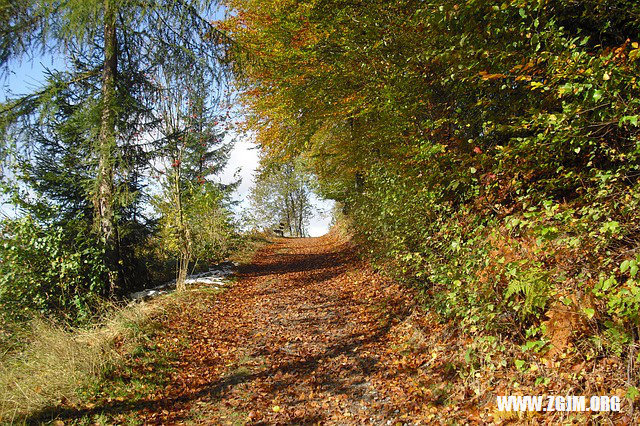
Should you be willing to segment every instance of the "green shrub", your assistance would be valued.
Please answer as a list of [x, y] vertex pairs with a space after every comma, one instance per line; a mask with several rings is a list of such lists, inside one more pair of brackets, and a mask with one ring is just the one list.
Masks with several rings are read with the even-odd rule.
[[[521, 271], [514, 268], [511, 279], [505, 293], [505, 298], [509, 307], [515, 311], [522, 320], [526, 320], [532, 317], [539, 318], [545, 311], [550, 294], [551, 287], [548, 281], [548, 273], [537, 267], [530, 267]], [[508, 271], [511, 268], [507, 267]]]
[[87, 232], [82, 232], [82, 228], [66, 229], [56, 226], [46, 227], [37, 223], [29, 216], [15, 220], [7, 220], [2, 225], [2, 233], [0, 245], [0, 317], [4, 323], [27, 320], [36, 315], [45, 315], [57, 317], [73, 323], [85, 322], [91, 318], [92, 307], [100, 296], [104, 295], [107, 269], [103, 262], [104, 250], [101, 244]]

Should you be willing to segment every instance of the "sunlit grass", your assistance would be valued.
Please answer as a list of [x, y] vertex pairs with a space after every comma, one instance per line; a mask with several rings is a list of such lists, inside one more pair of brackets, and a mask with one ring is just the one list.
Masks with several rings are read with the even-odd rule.
[[3, 356], [0, 365], [0, 422], [16, 422], [61, 404], [73, 404], [81, 399], [80, 390], [89, 385], [119, 362], [123, 354], [130, 353], [139, 347], [153, 319], [159, 317], [174, 297], [166, 297], [152, 303], [133, 304], [123, 308], [114, 308], [103, 322], [91, 328], [71, 329], [43, 320], [34, 320], [27, 336], [27, 342], [18, 350]]

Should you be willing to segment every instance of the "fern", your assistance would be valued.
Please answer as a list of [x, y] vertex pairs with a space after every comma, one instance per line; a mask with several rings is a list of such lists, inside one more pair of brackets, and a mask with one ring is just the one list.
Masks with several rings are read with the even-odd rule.
[[519, 316], [523, 319], [533, 315], [537, 318], [544, 310], [550, 295], [550, 287], [547, 274], [539, 268], [531, 268], [523, 271], [511, 280], [505, 292], [505, 299], [509, 300], [509, 305], [519, 312]]

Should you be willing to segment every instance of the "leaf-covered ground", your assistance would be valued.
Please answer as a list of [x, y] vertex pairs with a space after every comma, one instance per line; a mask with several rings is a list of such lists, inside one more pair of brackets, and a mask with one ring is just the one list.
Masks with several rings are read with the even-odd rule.
[[239, 268], [237, 281], [223, 293], [202, 290], [179, 299], [146, 343], [94, 390], [87, 403], [56, 414], [55, 418], [76, 423], [219, 424], [395, 424], [463, 423], [540, 422], [559, 421], [570, 422], [576, 415], [541, 413], [529, 414], [497, 413], [494, 395], [503, 394], [516, 380], [527, 395], [543, 391], [533, 387], [533, 377], [513, 375], [514, 369], [498, 358], [483, 360], [473, 374], [464, 364], [474, 365], [466, 340], [424, 313], [409, 290], [374, 273], [366, 263], [358, 259], [351, 245], [331, 234], [322, 238], [280, 239], [258, 252], [252, 262]]
[[156, 399], [157, 403], [142, 407], [136, 415], [146, 422], [176, 422], [183, 421], [233, 423], [266, 423], [367, 422], [380, 423], [385, 420], [398, 419], [411, 412], [393, 402], [394, 388], [380, 384], [390, 384], [389, 378], [403, 374], [386, 355], [389, 350], [388, 332], [404, 316], [394, 308], [402, 306], [402, 293], [398, 288], [385, 286], [382, 281], [357, 259], [347, 244], [326, 237], [317, 239], [283, 239], [258, 253], [252, 263], [241, 268], [235, 285], [223, 294], [212, 298], [209, 307], [194, 310], [185, 305], [181, 313], [168, 324], [170, 332], [164, 339], [189, 339], [190, 343], [179, 356], [171, 383]]

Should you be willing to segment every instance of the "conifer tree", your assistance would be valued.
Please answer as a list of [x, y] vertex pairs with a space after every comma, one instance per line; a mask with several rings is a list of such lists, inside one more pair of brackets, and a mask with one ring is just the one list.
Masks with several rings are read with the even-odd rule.
[[[0, 28], [0, 65], [6, 71], [10, 61], [19, 59], [29, 52], [51, 53], [66, 57], [70, 66], [69, 72], [59, 74], [55, 82], [51, 81], [42, 90], [10, 101], [0, 109], [5, 144], [10, 133], [22, 152], [31, 152], [38, 142], [23, 130], [42, 126], [44, 117], [51, 112], [51, 100], [66, 92], [75, 108], [82, 104], [93, 113], [79, 129], [91, 166], [88, 172], [91, 182], [85, 186], [86, 196], [93, 206], [92, 216], [95, 230], [106, 244], [112, 295], [121, 283], [123, 273], [119, 229], [123, 209], [132, 204], [130, 179], [140, 178], [140, 170], [133, 162], [150, 160], [152, 148], [148, 140], [160, 126], [162, 119], [155, 114], [155, 104], [160, 92], [155, 82], [161, 70], [171, 68], [175, 74], [197, 69], [210, 94], [209, 101], [216, 98], [218, 84], [225, 78], [221, 65], [223, 53], [220, 35], [208, 21], [215, 15], [215, 2], [195, 0], [159, 0], [147, 2], [133, 2], [121, 0], [72, 0], [62, 3], [46, 0], [28, 0], [19, 4], [3, 0], [0, 10], [3, 18]], [[72, 91], [80, 87], [85, 91], [82, 95]], [[10, 126], [18, 122], [21, 126]]]

